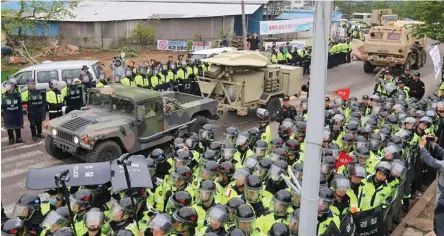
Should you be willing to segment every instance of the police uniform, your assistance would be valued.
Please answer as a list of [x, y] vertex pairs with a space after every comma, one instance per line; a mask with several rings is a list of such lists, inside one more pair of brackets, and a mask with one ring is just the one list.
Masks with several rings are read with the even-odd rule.
[[66, 106], [66, 114], [74, 110], [80, 110], [83, 104], [83, 94], [82, 85], [66, 85], [61, 91], [61, 95], [63, 96]]
[[62, 116], [62, 108], [64, 104], [64, 98], [60, 91], [56, 89], [53, 89], [46, 92], [46, 101], [48, 105], [49, 109], [49, 118], [50, 120], [56, 118], [60, 116]]
[[23, 141], [21, 137], [21, 129], [23, 126], [23, 121], [22, 106], [21, 95], [17, 92], [6, 92], [2, 94], [2, 109], [3, 113], [4, 125], [7, 130], [10, 144], [14, 143], [14, 131], [15, 133], [15, 142], [19, 143]]

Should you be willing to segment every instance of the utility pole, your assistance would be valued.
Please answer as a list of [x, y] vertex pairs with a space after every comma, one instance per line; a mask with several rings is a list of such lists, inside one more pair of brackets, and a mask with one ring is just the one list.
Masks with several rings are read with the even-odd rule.
[[300, 218], [299, 227], [299, 235], [308, 236], [315, 236], [317, 231], [318, 204], [319, 194], [321, 163], [321, 150], [323, 137], [324, 123], [324, 119], [319, 119], [319, 117], [323, 117], [325, 112], [324, 104], [325, 96], [325, 84], [327, 76], [328, 41], [330, 30], [330, 26], [332, 14], [332, 2], [326, 1], [315, 1], [315, 12], [313, 26], [313, 55], [311, 61], [312, 68], [310, 77], [311, 77], [309, 92], [310, 96], [308, 102], [308, 110], [307, 133], [305, 141], [305, 152], [311, 155], [304, 160], [304, 175], [302, 189], [302, 196]]
[[244, 50], [248, 50], [247, 43], [247, 34], [246, 23], [245, 6], [244, 0], [241, 0], [242, 16], [242, 24], [243, 36], [243, 40]]

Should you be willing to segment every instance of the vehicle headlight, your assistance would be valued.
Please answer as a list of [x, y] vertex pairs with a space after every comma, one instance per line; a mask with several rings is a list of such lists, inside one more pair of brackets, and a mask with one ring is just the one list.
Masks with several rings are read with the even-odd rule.
[[79, 142], [79, 138], [76, 136], [74, 136], [73, 140], [75, 144], [78, 144]]
[[54, 127], [52, 130], [52, 135], [55, 136], [57, 135], [57, 131]]

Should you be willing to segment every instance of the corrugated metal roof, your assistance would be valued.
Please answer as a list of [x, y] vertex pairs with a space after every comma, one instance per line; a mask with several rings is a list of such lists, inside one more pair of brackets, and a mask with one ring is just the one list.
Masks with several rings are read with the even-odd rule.
[[[241, 4], [215, 4], [214, 2], [210, 3], [179, 3], [180, 0], [172, 0], [177, 2], [172, 3], [158, 2], [151, 2], [139, 1], [131, 2], [89, 1], [81, 2], [78, 7], [74, 10], [75, 17], [60, 19], [57, 21], [86, 22], [95, 22], [118, 21], [132, 20], [155, 19], [193, 18], [212, 17], [220, 16], [241, 15]], [[245, 14], [252, 14], [263, 4], [245, 4]]]
[[[314, 11], [308, 10], [301, 10], [299, 11], [292, 11], [284, 12], [279, 15], [274, 19], [276, 20], [285, 20], [298, 19], [314, 17]], [[334, 12], [333, 16], [332, 17], [332, 22], [338, 22], [342, 15], [342, 13], [340, 12]]]

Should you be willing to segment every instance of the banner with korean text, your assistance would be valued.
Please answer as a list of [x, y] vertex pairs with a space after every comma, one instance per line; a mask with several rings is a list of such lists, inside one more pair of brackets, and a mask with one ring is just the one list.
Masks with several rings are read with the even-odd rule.
[[260, 35], [280, 34], [285, 33], [289, 33], [307, 31], [312, 29], [313, 27], [313, 17], [308, 17], [310, 18], [305, 18], [289, 20], [266, 21], [260, 21]]
[[[186, 41], [182, 41], [162, 40], [157, 40], [157, 50], [179, 51], [187, 51], [187, 43]], [[208, 42], [203, 42], [193, 41], [192, 51], [197, 51], [201, 50], [210, 49], [211, 47], [211, 43], [207, 41]]]

